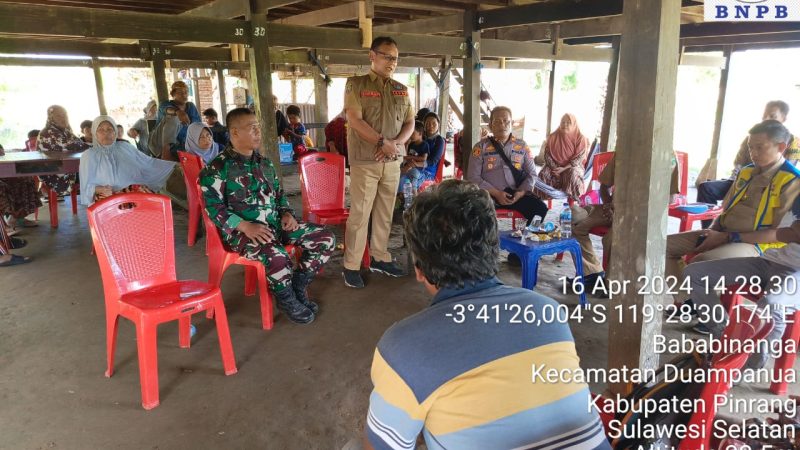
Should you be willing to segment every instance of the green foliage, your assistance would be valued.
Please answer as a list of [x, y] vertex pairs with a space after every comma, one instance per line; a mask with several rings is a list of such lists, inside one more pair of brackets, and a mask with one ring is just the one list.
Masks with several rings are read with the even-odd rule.
[[577, 75], [577, 70], [573, 70], [570, 74], [564, 76], [561, 80], [561, 91], [568, 91], [575, 90], [578, 84]]

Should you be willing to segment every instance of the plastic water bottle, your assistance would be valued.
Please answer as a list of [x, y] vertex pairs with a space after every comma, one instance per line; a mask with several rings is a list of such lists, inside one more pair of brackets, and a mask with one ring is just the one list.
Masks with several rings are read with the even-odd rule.
[[563, 203], [563, 208], [560, 214], [560, 226], [561, 230], [562, 238], [571, 238], [572, 210], [567, 202]]
[[411, 207], [412, 201], [413, 203], [414, 191], [413, 186], [410, 180], [406, 179], [403, 185], [404, 203], [404, 209], [407, 210]]

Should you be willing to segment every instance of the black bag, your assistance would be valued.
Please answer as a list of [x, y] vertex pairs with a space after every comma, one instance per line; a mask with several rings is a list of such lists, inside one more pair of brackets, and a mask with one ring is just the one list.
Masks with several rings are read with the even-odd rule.
[[499, 154], [504, 162], [510, 169], [515, 182], [514, 191], [527, 179], [529, 175], [524, 169], [522, 170], [516, 169], [508, 157], [505, 153], [502, 145], [492, 137], [488, 137], [490, 141], [495, 148], [495, 149]]

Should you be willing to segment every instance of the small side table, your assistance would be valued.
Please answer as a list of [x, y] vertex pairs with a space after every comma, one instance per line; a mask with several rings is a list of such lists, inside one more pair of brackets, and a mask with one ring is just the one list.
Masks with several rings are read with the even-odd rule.
[[[539, 259], [545, 255], [569, 252], [572, 256], [575, 265], [577, 277], [583, 277], [583, 268], [581, 250], [579, 244], [575, 238], [555, 239], [544, 242], [534, 241], [528, 238], [523, 242], [520, 238], [512, 236], [512, 231], [502, 231], [500, 235], [500, 248], [516, 255], [520, 258], [522, 266], [522, 287], [531, 290], [536, 286]], [[588, 306], [585, 288], [580, 295], [580, 305], [584, 307]]]

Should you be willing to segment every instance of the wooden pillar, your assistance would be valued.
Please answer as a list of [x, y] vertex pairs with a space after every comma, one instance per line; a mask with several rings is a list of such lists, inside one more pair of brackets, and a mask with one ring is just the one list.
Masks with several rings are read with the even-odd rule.
[[[312, 66], [312, 74], [314, 81], [315, 108], [315, 122], [320, 123], [326, 123], [329, 121], [328, 108], [328, 85], [321, 70], [317, 66]], [[317, 147], [325, 148], [324, 129], [320, 128], [314, 130], [315, 132], [315, 143]]]
[[555, 76], [556, 62], [554, 59], [551, 63], [551, 67], [549, 72], [548, 93], [547, 115], [546, 132], [546, 136], [550, 135], [552, 131], [552, 122], [553, 110], [554, 96]]
[[446, 137], [448, 131], [449, 119], [448, 111], [450, 92], [450, 72], [449, 68], [451, 59], [450, 55], [442, 59], [441, 66], [439, 73], [437, 109], [437, 114], [440, 119], [440, 133], [442, 137]]
[[[269, 50], [266, 32], [268, 24], [265, 15], [253, 14], [250, 19], [251, 25], [251, 46], [247, 49], [250, 68], [250, 81], [249, 85], [255, 102], [255, 110], [262, 129], [262, 142], [261, 153], [272, 161], [276, 168], [280, 169], [280, 160], [278, 148], [278, 139], [272, 95], [272, 82]], [[278, 177], [282, 180], [281, 170], [277, 170]]]
[[104, 97], [104, 92], [102, 76], [101, 72], [101, 68], [96, 58], [92, 58], [92, 67], [94, 75], [98, 103], [99, 109], [101, 115], [107, 115], [107, 110]]
[[463, 61], [463, 92], [464, 104], [463, 119], [464, 127], [462, 148], [464, 148], [462, 166], [462, 170], [466, 176], [471, 149], [480, 140], [480, 105], [479, 96], [481, 83], [480, 78], [480, 32], [477, 28], [477, 14], [475, 9], [466, 9], [464, 13], [464, 23], [465, 53]]
[[[609, 368], [629, 368], [656, 369], [660, 361], [653, 348], [653, 337], [661, 332], [661, 315], [657, 314], [644, 324], [642, 312], [644, 306], [658, 312], [655, 306], [663, 301], [663, 295], [639, 295], [636, 281], [642, 277], [650, 280], [663, 279], [667, 229], [667, 208], [669, 193], [677, 75], [681, 1], [677, 0], [624, 0], [619, 72], [619, 111], [618, 144], [615, 160], [615, 208], [612, 231], [613, 246], [611, 251], [610, 280], [633, 280], [626, 291], [612, 298], [608, 308], [615, 313], [609, 316]], [[627, 392], [629, 386], [619, 384], [608, 386], [615, 393]]]
[[217, 81], [219, 93], [220, 101], [220, 113], [219, 111], [221, 121], [224, 121], [227, 114], [227, 104], [225, 83], [223, 69], [218, 67], [216, 70], [217, 76]]
[[718, 156], [721, 132], [721, 127], [724, 113], [728, 80], [732, 50], [732, 46], [729, 45], [724, 47], [723, 52], [725, 59], [725, 66], [721, 69], [719, 87], [718, 100], [716, 110], [715, 122], [712, 140], [712, 145], [709, 159], [706, 163], [706, 166], [710, 166], [710, 171], [707, 169], [703, 171], [709, 179], [716, 179], [716, 175], [718, 164]]
[[616, 100], [618, 75], [620, 36], [614, 36], [612, 43], [612, 48], [613, 52], [607, 79], [607, 85], [601, 130], [600, 143], [602, 151], [610, 151], [614, 148], [611, 144], [615, 141], [616, 129], [616, 122], [615, 117], [617, 98]]
[[421, 107], [421, 85], [422, 75], [421, 77], [422, 69], [418, 67], [415, 76], [415, 114]]
[[165, 64], [163, 59], [159, 58], [153, 58], [151, 62], [151, 68], [153, 72], [153, 76], [159, 106], [163, 102], [169, 100], [169, 92], [166, 79], [165, 70]]
[[297, 78], [293, 78], [291, 81], [291, 103], [296, 104], [297, 102]]

